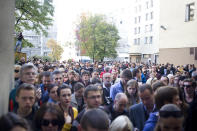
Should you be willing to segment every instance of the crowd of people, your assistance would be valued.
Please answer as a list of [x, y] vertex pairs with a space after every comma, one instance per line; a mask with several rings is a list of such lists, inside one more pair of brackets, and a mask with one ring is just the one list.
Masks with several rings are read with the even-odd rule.
[[196, 131], [195, 121], [197, 120], [197, 71], [194, 65], [175, 66], [169, 63], [165, 65], [121, 62], [96, 62], [92, 63], [88, 62], [74, 62], [70, 61], [56, 62], [49, 62], [38, 59], [34, 59], [26, 62], [22, 58], [15, 66], [15, 87], [10, 91], [9, 102], [9, 113], [0, 117], [0, 129], [4, 131], [91, 131]]

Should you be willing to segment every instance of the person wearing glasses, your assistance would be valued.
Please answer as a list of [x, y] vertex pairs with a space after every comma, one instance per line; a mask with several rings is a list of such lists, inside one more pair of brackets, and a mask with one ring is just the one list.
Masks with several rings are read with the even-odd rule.
[[[15, 82], [15, 88], [11, 90], [10, 94], [9, 95], [9, 111], [13, 111], [13, 109], [17, 107], [17, 104], [15, 99], [16, 95], [16, 91], [20, 86], [21, 85], [24, 83], [26, 83], [30, 84], [35, 85], [37, 72], [37, 69], [33, 64], [29, 63], [28, 64], [24, 64], [21, 68], [19, 74], [19, 78], [18, 82]], [[38, 97], [41, 97], [41, 89], [39, 93], [38, 91]]]
[[59, 100], [59, 104], [58, 104], [60, 108], [64, 113], [65, 123], [63, 127], [62, 131], [70, 131], [72, 124], [76, 117], [77, 117], [78, 113], [77, 109], [71, 106], [71, 87], [68, 85], [64, 84], [62, 85], [58, 88], [57, 93]]
[[21, 68], [21, 66], [19, 65], [15, 65], [14, 68], [15, 68], [14, 71], [14, 75], [15, 81], [19, 80], [20, 74], [19, 76], [19, 72]]
[[96, 86], [91, 84], [92, 85], [90, 85], [85, 88], [84, 95], [84, 100], [86, 104], [86, 108], [85, 108], [79, 113], [77, 117], [72, 124], [71, 131], [78, 131], [78, 129], [80, 126], [80, 121], [84, 114], [84, 113], [90, 109], [98, 108], [102, 108], [100, 106], [102, 102], [102, 98], [100, 89]]
[[182, 113], [178, 106], [177, 106], [173, 104], [167, 104], [163, 106], [162, 107], [159, 112], [159, 118], [156, 126], [155, 131], [183, 131], [183, 124], [184, 118]]
[[194, 99], [196, 94], [195, 95], [196, 82], [194, 81], [190, 78], [187, 79], [186, 78], [183, 82], [184, 94], [184, 99], [186, 103], [191, 104], [192, 103]]
[[59, 106], [53, 103], [46, 103], [42, 105], [40, 109], [39, 109], [35, 115], [34, 120], [34, 124], [37, 131], [61, 131], [63, 127], [63, 126], [65, 123], [64, 115], [62, 111]]

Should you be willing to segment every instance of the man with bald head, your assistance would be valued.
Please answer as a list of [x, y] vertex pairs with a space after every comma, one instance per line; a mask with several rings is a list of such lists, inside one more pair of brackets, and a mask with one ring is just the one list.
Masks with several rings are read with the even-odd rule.
[[111, 120], [112, 121], [117, 117], [121, 115], [125, 115], [129, 117], [129, 114], [126, 108], [128, 101], [128, 100], [127, 96], [123, 93], [117, 93], [114, 100], [114, 104], [108, 105], [110, 106], [105, 107], [105, 111], [108, 113], [109, 117]]

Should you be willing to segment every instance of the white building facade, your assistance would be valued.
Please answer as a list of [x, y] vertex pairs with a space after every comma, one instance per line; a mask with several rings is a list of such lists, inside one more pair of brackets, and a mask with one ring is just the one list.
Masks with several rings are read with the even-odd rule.
[[129, 13], [129, 7], [123, 6], [125, 7], [119, 8], [114, 10], [108, 14], [107, 15], [107, 16], [109, 20], [109, 22], [111, 21], [116, 27], [118, 31], [118, 36], [119, 34], [120, 38], [118, 41], [118, 45], [116, 49], [118, 57], [114, 60], [119, 61], [128, 61], [129, 63], [129, 55], [130, 45], [128, 39], [129, 34], [128, 33], [129, 29], [128, 27], [130, 26], [129, 21], [130, 13], [129, 15], [130, 11]]
[[197, 5], [197, 0], [161, 0], [160, 7], [160, 29], [159, 50], [159, 59], [160, 63], [164, 64], [168, 62], [173, 64], [176, 65], [195, 64], [197, 67], [197, 35], [196, 37], [197, 31], [197, 11], [196, 13]]
[[131, 46], [129, 53], [130, 55], [130, 61], [138, 63], [142, 62], [146, 63], [149, 62], [154, 63], [158, 63], [159, 43], [158, 45], [159, 39], [159, 0], [133, 0], [131, 4], [131, 8], [130, 13], [131, 13], [131, 17], [130, 21], [131, 27], [129, 31], [129, 42]]

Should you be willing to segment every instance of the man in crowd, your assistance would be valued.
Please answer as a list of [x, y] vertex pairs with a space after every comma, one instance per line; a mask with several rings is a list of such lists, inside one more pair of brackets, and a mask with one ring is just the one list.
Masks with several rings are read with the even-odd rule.
[[138, 104], [134, 105], [130, 107], [130, 119], [132, 122], [135, 128], [139, 128], [137, 129], [142, 130], [146, 121], [149, 117], [149, 114], [154, 111], [155, 111], [153, 97], [154, 97], [153, 95], [153, 91], [150, 85], [146, 84], [144, 84], [139, 87], [139, 96], [142, 102]]
[[111, 121], [112, 121], [117, 117], [121, 115], [127, 115], [125, 116], [129, 117], [129, 114], [126, 108], [128, 101], [128, 100], [127, 96], [123, 93], [118, 93], [115, 97], [114, 104], [112, 104], [106, 107], [105, 109], [109, 116]]
[[82, 131], [108, 131], [110, 123], [109, 124], [109, 120], [108, 117], [106, 113], [100, 109], [92, 109], [88, 111], [87, 111], [82, 118], [80, 123]]
[[41, 87], [42, 97], [41, 99], [43, 103], [47, 102], [49, 97], [48, 93], [47, 89], [48, 91], [49, 84], [50, 86], [53, 82], [52, 76], [51, 72], [47, 71], [43, 71], [45, 72], [42, 72], [41, 76], [42, 74], [42, 82], [40, 86]]
[[98, 78], [99, 80], [99, 71], [98, 70], [94, 70], [92, 73], [92, 78], [91, 76], [92, 80], [94, 78]]
[[66, 84], [68, 84], [71, 88], [72, 94], [74, 91], [74, 86], [76, 82], [74, 79], [76, 74], [77, 73], [73, 70], [70, 70], [68, 73], [68, 81], [67, 79]]
[[100, 89], [96, 86], [92, 85], [90, 85], [86, 87], [84, 93], [84, 99], [86, 104], [86, 108], [81, 111], [78, 115], [78, 117], [74, 121], [72, 125], [71, 131], [77, 131], [77, 130], [79, 126], [80, 121], [86, 111], [90, 109], [99, 108], [99, 107], [101, 104], [102, 100], [101, 93]]
[[89, 72], [85, 70], [82, 74], [82, 81], [85, 87], [87, 87], [90, 83], [90, 76]]
[[111, 104], [112, 101], [110, 97], [110, 90], [112, 83], [111, 85], [112, 79], [112, 77], [110, 73], [107, 73], [103, 74], [103, 96], [104, 104], [107, 105]]
[[[155, 105], [156, 105], [157, 110], [160, 110], [163, 105], [168, 104], [174, 104], [178, 106], [179, 108], [181, 103], [181, 102], [179, 98], [179, 92], [177, 88], [175, 87], [163, 86], [165, 87], [162, 87], [158, 88], [154, 94]], [[145, 124], [143, 131], [154, 131], [154, 129], [158, 120], [158, 111], [151, 113], [148, 119]]]
[[120, 76], [121, 78], [120, 82], [117, 83], [113, 85], [110, 89], [110, 96], [112, 99], [113, 100], [114, 100], [117, 93], [125, 92], [126, 90], [126, 85], [129, 80], [132, 79], [132, 75], [130, 70], [128, 69], [126, 69], [122, 71]]
[[186, 79], [185, 79], [183, 83], [184, 91], [184, 99], [186, 103], [191, 104], [192, 103], [194, 99], [196, 94], [195, 95], [196, 82], [194, 81], [190, 78]]
[[74, 94], [71, 95], [71, 103], [72, 107], [76, 107], [74, 108], [78, 109], [78, 112], [81, 112], [84, 106], [84, 101], [83, 96], [85, 88], [83, 84], [81, 82], [77, 82], [74, 86]]
[[25, 83], [32, 84], [34, 85], [36, 81], [37, 69], [33, 64], [25, 64], [21, 67], [20, 74], [19, 82], [15, 83], [15, 88], [11, 90], [9, 97], [9, 111], [13, 111], [13, 109], [17, 107], [17, 104], [15, 100], [16, 95], [16, 91], [19, 87], [21, 84]]
[[63, 83], [63, 77], [61, 72], [57, 70], [55, 70], [55, 72], [54, 70], [52, 74], [53, 82], [53, 83], [59, 86], [61, 86]]
[[18, 103], [18, 107], [14, 109], [14, 112], [20, 116], [26, 119], [30, 125], [31, 127], [33, 123], [32, 123], [35, 112], [36, 114], [37, 109], [34, 105], [36, 97], [36, 91], [34, 85], [25, 83], [23, 83], [18, 89], [17, 87], [16, 96], [16, 102]]

